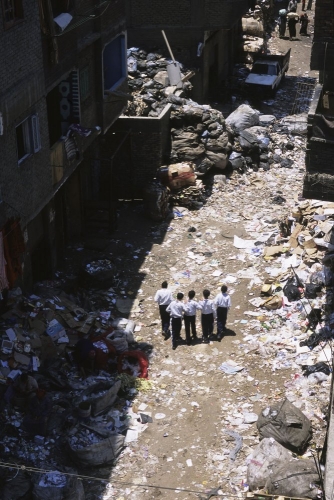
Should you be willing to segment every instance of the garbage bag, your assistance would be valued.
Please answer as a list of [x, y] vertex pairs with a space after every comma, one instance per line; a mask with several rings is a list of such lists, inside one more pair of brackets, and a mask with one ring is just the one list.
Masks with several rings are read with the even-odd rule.
[[313, 365], [302, 365], [301, 367], [303, 371], [303, 375], [307, 377], [311, 374], [313, 374], [317, 372], [321, 372], [327, 375], [330, 375], [331, 371], [327, 363], [323, 362], [319, 362]]
[[126, 318], [116, 318], [116, 319], [112, 321], [111, 326], [116, 330], [123, 330], [125, 334], [126, 338], [126, 339], [129, 343], [134, 342], [133, 331], [134, 333], [135, 325], [136, 327], [135, 322]]
[[259, 150], [259, 142], [256, 136], [250, 133], [246, 130], [242, 131], [241, 131], [238, 138], [240, 145], [242, 149], [245, 153], [251, 153]]
[[287, 399], [282, 402], [271, 405], [261, 412], [258, 419], [257, 424], [261, 439], [271, 437], [288, 449], [299, 454], [303, 453], [312, 435], [311, 423], [305, 415]]
[[111, 408], [117, 397], [118, 392], [121, 386], [121, 381], [112, 382], [105, 382], [101, 381], [89, 387], [83, 391], [79, 397], [74, 400], [77, 407], [80, 403], [84, 401], [91, 405], [91, 412], [94, 417], [99, 415], [103, 413], [107, 410]]
[[300, 347], [307, 346], [311, 349], [312, 349], [318, 345], [321, 340], [323, 340], [323, 337], [321, 333], [317, 332], [310, 335], [308, 339], [305, 340], [300, 342]]
[[33, 489], [32, 496], [33, 500], [70, 500], [74, 499], [79, 500], [85, 500], [85, 494], [82, 481], [75, 477], [64, 475], [57, 471], [37, 475]]
[[286, 284], [283, 289], [283, 291], [286, 297], [288, 298], [289, 302], [292, 302], [300, 299], [301, 298], [301, 294], [299, 288], [296, 286], [292, 284]]
[[259, 113], [248, 105], [243, 104], [228, 116], [225, 122], [233, 131], [239, 131], [239, 132], [243, 130], [259, 124]]
[[128, 350], [128, 347], [127, 334], [125, 334], [123, 330], [114, 330], [112, 333], [108, 334], [105, 340], [107, 344], [111, 344], [115, 349], [117, 354], [121, 353]]
[[304, 295], [306, 298], [313, 299], [317, 297], [317, 292], [318, 294], [321, 290], [322, 286], [317, 284], [307, 283], [305, 286]]
[[325, 273], [324, 271], [317, 271], [319, 272], [312, 273], [310, 276], [310, 283], [315, 285], [322, 286], [320, 287], [325, 286], [326, 282], [326, 278]]
[[1, 479], [4, 480], [3, 486], [0, 492], [0, 496], [1, 500], [19, 500], [30, 490], [31, 486], [31, 481], [27, 474], [20, 470], [13, 468], [8, 469], [4, 469], [1, 474]]
[[292, 456], [289, 451], [272, 438], [265, 438], [253, 449], [249, 460], [247, 472], [247, 482], [249, 485], [251, 491], [264, 487], [268, 478], [272, 476], [274, 472], [281, 468], [286, 463], [292, 460]]
[[286, 463], [277, 471], [269, 477], [265, 485], [265, 490], [270, 494], [285, 496], [289, 497], [308, 498], [314, 499], [318, 498], [320, 479], [314, 461], [308, 460], [295, 460], [292, 462]]
[[[98, 442], [79, 449], [72, 447], [69, 441], [70, 454], [75, 461], [83, 465], [92, 466], [115, 464], [119, 455], [123, 449], [125, 437], [120, 434], [116, 434], [109, 437]], [[76, 499], [76, 496], [71, 497]]]

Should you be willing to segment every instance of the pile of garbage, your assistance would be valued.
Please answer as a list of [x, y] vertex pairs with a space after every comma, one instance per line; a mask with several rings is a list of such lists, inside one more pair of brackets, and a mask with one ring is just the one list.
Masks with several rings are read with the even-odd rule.
[[[113, 316], [110, 311], [86, 311], [77, 304], [73, 295], [69, 296], [59, 288], [60, 282], [47, 282], [36, 285], [39, 294], [23, 295], [20, 289], [11, 290], [7, 310], [0, 316], [1, 358], [0, 370], [1, 412], [2, 430], [0, 440], [1, 456], [4, 461], [55, 472], [63, 480], [49, 484], [48, 472], [42, 477], [38, 487], [42, 488], [45, 496], [50, 494], [49, 488], [58, 488], [53, 498], [58, 498], [58, 491], [67, 485], [66, 467], [75, 467], [74, 472], [84, 466], [104, 466], [108, 464], [115, 464], [125, 445], [147, 428], [147, 421], [132, 411], [130, 400], [137, 392], [137, 388], [124, 386], [119, 377], [131, 367], [132, 377], [147, 377], [149, 363], [145, 344], [136, 343], [133, 334], [137, 326], [133, 320]], [[102, 260], [86, 265], [88, 272], [100, 272], [109, 262]], [[26, 474], [15, 498], [19, 498], [25, 486], [31, 487], [36, 475]], [[29, 374], [28, 382], [37, 388], [27, 395], [22, 388], [24, 374]], [[84, 499], [84, 491], [79, 490], [72, 497]], [[89, 354], [83, 350], [95, 351], [94, 361], [90, 361]], [[35, 498], [50, 498], [36, 493]], [[116, 304], [113, 304], [113, 312], [117, 313]]]
[[[158, 117], [168, 104], [177, 104], [174, 100], [175, 97], [174, 92], [181, 87], [185, 92], [192, 87], [189, 81], [181, 82], [177, 85], [171, 85], [166, 67], [172, 63], [172, 61], [162, 56], [161, 52], [147, 52], [139, 48], [131, 48], [127, 50], [128, 78], [128, 85], [132, 95], [132, 100], [128, 104], [125, 115], [130, 116], [141, 116]], [[181, 73], [181, 77], [184, 77], [186, 70], [181, 63], [177, 62], [177, 66]]]

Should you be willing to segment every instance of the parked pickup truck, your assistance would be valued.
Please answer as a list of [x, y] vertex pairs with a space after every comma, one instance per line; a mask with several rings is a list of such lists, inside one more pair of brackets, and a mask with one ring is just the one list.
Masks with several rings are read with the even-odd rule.
[[273, 95], [275, 95], [277, 89], [286, 72], [288, 71], [290, 58], [291, 48], [284, 54], [268, 54], [259, 55], [257, 59], [254, 61], [252, 69], [245, 82], [250, 90], [252, 87], [252, 89]]

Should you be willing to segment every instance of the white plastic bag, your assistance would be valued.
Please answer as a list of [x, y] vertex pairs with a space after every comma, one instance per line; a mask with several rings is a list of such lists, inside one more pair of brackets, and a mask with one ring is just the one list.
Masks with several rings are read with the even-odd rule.
[[266, 438], [261, 441], [259, 445], [254, 448], [251, 455], [248, 458], [247, 482], [249, 485], [251, 491], [264, 487], [267, 479], [286, 462], [292, 460], [292, 454], [272, 438]]

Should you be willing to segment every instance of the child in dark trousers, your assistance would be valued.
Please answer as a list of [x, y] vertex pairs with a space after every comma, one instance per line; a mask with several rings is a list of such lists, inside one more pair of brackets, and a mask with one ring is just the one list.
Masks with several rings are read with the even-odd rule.
[[184, 294], [180, 292], [177, 295], [177, 300], [173, 300], [168, 306], [166, 310], [170, 314], [171, 318], [172, 340], [172, 349], [175, 350], [177, 346], [178, 341], [182, 340], [180, 334], [182, 326], [182, 318], [184, 310], [184, 305], [183, 300]]
[[186, 339], [187, 345], [190, 345], [191, 340], [190, 329], [193, 339], [197, 339], [196, 326], [196, 312], [200, 307], [197, 301], [194, 300], [195, 294], [195, 290], [188, 291], [188, 302], [184, 306], [184, 323], [186, 335]]
[[210, 290], [204, 289], [203, 294], [204, 300], [200, 301], [199, 305], [202, 312], [201, 319], [202, 328], [203, 336], [203, 342], [209, 342], [209, 338], [213, 333], [214, 324], [214, 320], [216, 312], [215, 310], [214, 301], [209, 299], [210, 294]]

